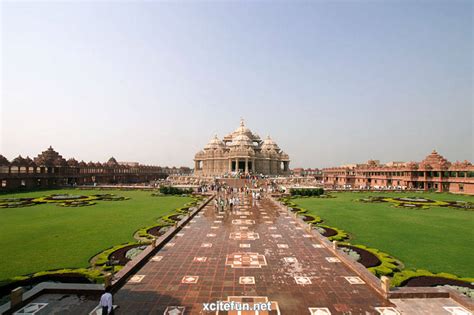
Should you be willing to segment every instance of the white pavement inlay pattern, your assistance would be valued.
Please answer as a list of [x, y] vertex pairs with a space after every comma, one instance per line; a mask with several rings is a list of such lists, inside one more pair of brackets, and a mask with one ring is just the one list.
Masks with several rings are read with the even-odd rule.
[[462, 307], [456, 306], [444, 306], [443, 308], [451, 314], [454, 315], [472, 315], [472, 313], [466, 309]]
[[185, 313], [185, 307], [183, 306], [169, 306], [165, 309], [164, 314], [165, 315], [181, 315]]
[[393, 307], [375, 307], [375, 310], [381, 315], [400, 315], [400, 312]]
[[329, 309], [327, 308], [316, 308], [310, 307], [309, 310], [311, 315], [331, 315], [331, 313]]
[[297, 284], [303, 285], [307, 285], [312, 284], [311, 279], [309, 277], [299, 276], [295, 276], [294, 278]]
[[145, 275], [133, 275], [128, 282], [128, 283], [133, 284], [140, 283], [145, 277]]
[[156, 262], [158, 262], [162, 260], [163, 258], [163, 256], [156, 255], [152, 257], [151, 260], [151, 261]]
[[239, 277], [239, 284], [255, 284], [255, 278], [250, 276], [243, 276]]
[[181, 282], [181, 283], [186, 284], [196, 284], [198, 282], [199, 276], [184, 276]]
[[365, 283], [360, 277], [354, 276], [346, 276], [348, 277], [344, 277], [349, 283], [354, 285], [357, 284], [365, 284]]
[[48, 305], [48, 303], [30, 303], [18, 311], [14, 313], [15, 315], [18, 314], [35, 314]]

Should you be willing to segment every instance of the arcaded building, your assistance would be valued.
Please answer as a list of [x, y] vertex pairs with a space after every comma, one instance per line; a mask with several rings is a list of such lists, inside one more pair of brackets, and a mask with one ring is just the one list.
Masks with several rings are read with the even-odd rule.
[[134, 162], [117, 162], [115, 158], [111, 157], [108, 161], [102, 163], [98, 162], [80, 162], [73, 158], [67, 160], [51, 147], [40, 153], [36, 158], [32, 159], [28, 157], [24, 158], [21, 155], [10, 161], [0, 154], [0, 191], [22, 189], [51, 188], [64, 186], [81, 185], [106, 184], [126, 184], [143, 183], [166, 178], [170, 175], [181, 174], [187, 175], [191, 173], [191, 169], [187, 167], [174, 168], [156, 166], [144, 165]]
[[450, 162], [434, 150], [433, 152], [420, 162], [393, 162], [382, 164], [379, 161], [371, 160], [363, 164], [344, 165], [344, 166], [328, 168], [323, 169], [323, 182], [326, 188], [379, 189], [402, 189], [431, 190], [439, 192], [450, 192], [457, 193], [474, 194], [474, 165], [468, 161], [458, 162]]
[[194, 159], [195, 165], [195, 175], [201, 176], [218, 176], [238, 172], [246, 174], [285, 175], [289, 175], [290, 171], [289, 166], [290, 160], [288, 154], [282, 151], [276, 143], [269, 137], [263, 140], [256, 134], [247, 128], [243, 120], [241, 120], [240, 125], [236, 130], [220, 139], [216, 136], [210, 140], [208, 144], [200, 151], [196, 154]]

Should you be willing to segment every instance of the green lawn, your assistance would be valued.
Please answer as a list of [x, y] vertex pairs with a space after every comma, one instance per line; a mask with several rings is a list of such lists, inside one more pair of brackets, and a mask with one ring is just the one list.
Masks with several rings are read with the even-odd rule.
[[407, 268], [427, 269], [433, 272], [446, 272], [465, 277], [474, 277], [474, 211], [464, 211], [451, 208], [431, 207], [425, 210], [405, 209], [394, 208], [389, 203], [363, 203], [355, 200], [369, 196], [381, 196], [410, 197], [415, 196], [437, 200], [455, 201], [460, 200], [474, 202], [474, 196], [465, 196], [442, 193], [359, 193], [343, 192], [334, 194], [335, 198], [331, 199], [313, 198], [299, 198], [292, 201], [323, 219], [325, 224], [343, 229], [351, 235], [351, 243], [365, 245], [379, 249], [390, 254], [404, 263]]
[[138, 229], [155, 223], [157, 218], [171, 212], [176, 208], [192, 200], [192, 198], [175, 196], [152, 197], [150, 192], [144, 191], [54, 190], [19, 194], [2, 194], [0, 198], [21, 197], [38, 197], [53, 194], [60, 194], [64, 193], [86, 195], [109, 193], [132, 198], [124, 201], [97, 201], [96, 205], [81, 207], [60, 207], [55, 204], [44, 204], [21, 208], [0, 209], [0, 280], [40, 271], [64, 268], [88, 267], [90, 258], [103, 250], [115, 245], [127, 242], [134, 241], [133, 234]]

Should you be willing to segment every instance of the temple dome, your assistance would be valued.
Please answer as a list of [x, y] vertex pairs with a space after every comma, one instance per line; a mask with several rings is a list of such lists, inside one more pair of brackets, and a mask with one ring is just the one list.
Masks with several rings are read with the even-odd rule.
[[46, 151], [44, 151], [35, 158], [34, 161], [37, 165], [45, 166], [49, 167], [54, 166], [67, 166], [67, 163], [65, 159], [50, 146]]
[[229, 145], [229, 146], [234, 147], [240, 146], [249, 147], [253, 146], [253, 142], [252, 141], [247, 135], [243, 134], [240, 134], [238, 135], [232, 139], [232, 141]]
[[420, 168], [430, 169], [437, 168], [446, 168], [450, 166], [451, 164], [449, 161], [442, 156], [435, 150], [433, 150], [432, 153], [427, 156], [420, 164]]
[[205, 147], [204, 149], [206, 150], [215, 149], [221, 149], [225, 147], [224, 143], [215, 135], [209, 142]]
[[107, 166], [117, 166], [118, 164], [117, 160], [113, 157], [111, 157], [106, 163]]
[[250, 129], [245, 126], [245, 123], [243, 119], [242, 119], [239, 126], [233, 133], [237, 135], [244, 134], [249, 136], [253, 134], [252, 133]]
[[252, 141], [261, 142], [261, 140], [259, 136], [251, 131], [250, 129], [245, 126], [245, 123], [243, 119], [241, 119], [240, 126], [231, 133], [224, 137], [224, 141], [234, 141], [235, 138], [241, 135], [245, 135], [246, 136]]
[[67, 160], [67, 162], [68, 166], [73, 167], [78, 167], [79, 165], [78, 161], [73, 158], [71, 158]]
[[267, 138], [263, 141], [262, 148], [264, 150], [273, 150], [277, 152], [281, 150], [280, 149], [274, 140], [269, 137], [271, 136], [267, 136]]
[[27, 165], [27, 161], [20, 155], [19, 156], [12, 160], [11, 165], [18, 166], [25, 166]]
[[0, 155], [0, 166], [8, 166], [10, 163], [7, 158], [6, 158], [2, 155]]
[[29, 166], [33, 166], [33, 167], [37, 165], [35, 163], [28, 155], [25, 159], [26, 164]]

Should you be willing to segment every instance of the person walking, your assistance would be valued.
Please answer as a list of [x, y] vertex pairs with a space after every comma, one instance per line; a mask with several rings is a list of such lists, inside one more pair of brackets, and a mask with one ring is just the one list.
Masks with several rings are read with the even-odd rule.
[[214, 200], [215, 212], [218, 212], [219, 210], [219, 203], [216, 197]]
[[100, 299], [100, 305], [102, 309], [102, 315], [108, 315], [113, 314], [113, 303], [112, 305], [113, 300], [110, 287], [106, 287], [105, 290]]

